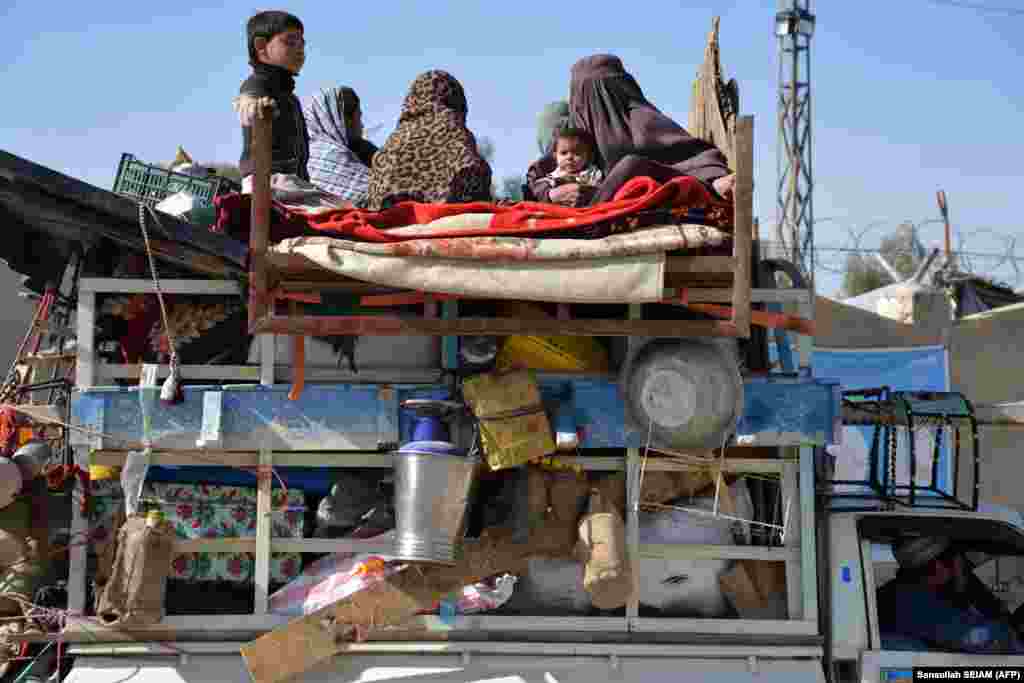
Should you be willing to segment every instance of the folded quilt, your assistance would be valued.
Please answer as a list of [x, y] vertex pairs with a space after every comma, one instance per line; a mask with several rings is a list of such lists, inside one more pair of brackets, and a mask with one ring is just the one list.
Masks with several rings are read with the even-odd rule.
[[382, 256], [335, 248], [329, 244], [293, 246], [288, 253], [300, 255], [319, 267], [347, 277], [395, 288], [448, 294], [468, 298], [517, 299], [572, 303], [646, 303], [662, 299], [665, 255], [661, 252], [621, 257], [580, 260], [514, 261], [481, 262], [467, 259]]
[[[720, 246], [730, 238], [728, 234], [716, 228], [700, 225], [669, 225], [652, 227], [593, 240], [579, 239], [544, 239], [502, 236], [415, 239], [401, 242], [371, 243], [320, 236], [289, 239], [271, 247], [272, 253], [289, 254], [303, 254], [317, 250], [339, 250], [377, 256], [464, 259], [480, 261], [526, 261], [583, 260], [621, 257], [678, 250]], [[449, 221], [451, 218], [442, 218], [434, 223]]]

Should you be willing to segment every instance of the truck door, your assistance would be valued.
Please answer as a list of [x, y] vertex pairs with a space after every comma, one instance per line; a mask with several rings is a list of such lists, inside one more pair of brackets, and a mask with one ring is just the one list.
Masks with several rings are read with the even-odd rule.
[[922, 667], [990, 669], [996, 667], [1024, 667], [1024, 655], [1010, 655], [1004, 654], [980, 655], [928, 650], [926, 644], [908, 639], [901, 642], [887, 638], [885, 643], [881, 641], [878, 619], [877, 590], [895, 575], [896, 565], [889, 544], [881, 541], [892, 539], [895, 531], [905, 534], [932, 535], [944, 534], [965, 548], [975, 543], [978, 550], [992, 554], [1020, 554], [1024, 547], [1024, 534], [1018, 524], [979, 513], [966, 512], [952, 513], [947, 511], [928, 513], [914, 512], [908, 513], [871, 513], [861, 518], [858, 528], [860, 535], [869, 648], [862, 652], [860, 680], [865, 682], [914, 681], [913, 669]]

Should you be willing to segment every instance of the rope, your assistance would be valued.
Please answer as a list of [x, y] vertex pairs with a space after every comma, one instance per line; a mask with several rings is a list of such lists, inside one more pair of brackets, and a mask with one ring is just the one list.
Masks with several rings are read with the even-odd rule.
[[167, 337], [170, 354], [171, 373], [174, 373], [178, 367], [177, 344], [169, 323], [169, 319], [151, 246], [146, 225], [146, 212], [149, 212], [157, 226], [164, 229], [154, 209], [145, 204], [139, 203], [139, 220], [147, 256], [151, 272], [151, 276], [159, 303], [165, 336]]

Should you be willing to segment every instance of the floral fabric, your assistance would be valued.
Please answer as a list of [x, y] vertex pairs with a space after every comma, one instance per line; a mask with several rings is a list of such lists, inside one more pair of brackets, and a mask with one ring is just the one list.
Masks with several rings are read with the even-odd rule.
[[[158, 505], [181, 539], [252, 537], [256, 536], [256, 492], [254, 488], [200, 484], [146, 483], [142, 500]], [[251, 583], [254, 575], [254, 555], [250, 553], [203, 553], [176, 554], [173, 559], [170, 578], [191, 581], [226, 581], [236, 583]], [[271, 536], [277, 538], [304, 538], [305, 501], [302, 491], [274, 489], [272, 496]], [[123, 505], [123, 495], [118, 481], [106, 480], [95, 482], [90, 520], [94, 538], [99, 541], [109, 538], [113, 531], [110, 527], [118, 505]], [[269, 574], [272, 582], [287, 582], [299, 575], [301, 568], [301, 553], [272, 553]]]

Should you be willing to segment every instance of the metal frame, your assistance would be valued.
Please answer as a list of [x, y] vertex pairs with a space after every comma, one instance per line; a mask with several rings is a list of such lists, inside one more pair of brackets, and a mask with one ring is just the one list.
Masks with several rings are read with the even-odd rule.
[[[812, 130], [810, 59], [810, 50], [813, 33], [814, 17], [811, 13], [811, 0], [780, 0], [776, 17], [776, 34], [778, 38], [779, 66], [778, 86], [777, 227], [779, 240], [788, 250], [787, 258], [800, 267], [813, 288], [815, 265], [814, 240]], [[785, 31], [779, 30], [783, 23], [787, 26]]]
[[[152, 281], [147, 279], [80, 278], [77, 308], [78, 358], [76, 368], [76, 386], [81, 390], [103, 385], [109, 380], [138, 378], [141, 368], [138, 364], [107, 363], [98, 360], [95, 352], [96, 294], [156, 293]], [[187, 380], [257, 382], [270, 386], [277, 380], [290, 381], [298, 371], [291, 365], [278, 365], [265, 359], [275, 359], [275, 334], [258, 334], [257, 341], [260, 345], [260, 365], [181, 365], [181, 376]], [[238, 282], [222, 280], [161, 280], [161, 289], [168, 294], [217, 295], [242, 295], [242, 289]], [[348, 371], [325, 368], [310, 368], [305, 371], [306, 381], [321, 382], [351, 381], [357, 379], [360, 383], [394, 381], [396, 373], [362, 368], [357, 378]], [[810, 292], [804, 289], [781, 290], [773, 289], [751, 289], [751, 301], [755, 303], [793, 303], [803, 306], [812, 300]], [[693, 302], [719, 302], [728, 299], [729, 289], [702, 289], [688, 292], [689, 300]], [[425, 369], [421, 371], [401, 370], [403, 383], [427, 383], [437, 381], [444, 371]], [[446, 301], [443, 309], [447, 320], [457, 316], [457, 301]], [[169, 365], [159, 365], [158, 377], [167, 377]]]
[[[870, 492], [842, 492], [830, 491], [826, 494], [831, 500], [870, 501], [877, 504], [898, 505], [920, 508], [956, 509], [966, 511], [977, 511], [979, 502], [980, 466], [980, 451], [979, 422], [972, 404], [960, 392], [892, 392], [888, 386], [843, 392], [844, 423], [874, 426], [868, 466], [868, 478], [864, 480], [829, 479], [827, 483], [832, 486], [859, 486], [869, 488]], [[913, 431], [918, 420], [940, 424], [935, 440], [930, 481], [922, 486], [917, 483], [916, 446]], [[962, 501], [959, 496], [960, 457], [962, 440], [960, 431], [965, 421], [970, 430], [974, 485], [970, 503]], [[952, 439], [952, 494], [939, 488], [939, 455], [942, 445], [942, 430], [950, 428]], [[909, 478], [907, 484], [897, 484], [893, 478], [896, 460], [897, 430], [906, 427], [908, 436]], [[949, 411], [950, 406], [930, 406], [926, 403], [936, 397], [957, 401], [959, 410]], [[842, 505], [843, 510], [853, 509], [847, 505]]]

